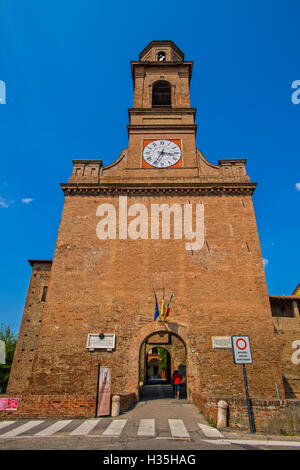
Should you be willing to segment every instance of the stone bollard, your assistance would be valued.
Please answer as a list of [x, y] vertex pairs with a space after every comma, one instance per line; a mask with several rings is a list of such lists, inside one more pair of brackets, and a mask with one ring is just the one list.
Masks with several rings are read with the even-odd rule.
[[222, 400], [218, 402], [218, 407], [217, 424], [217, 428], [222, 428], [227, 427], [227, 419], [228, 403], [223, 400]]
[[112, 398], [112, 402], [111, 415], [112, 417], [119, 416], [120, 410], [120, 396], [118, 395], [114, 395]]

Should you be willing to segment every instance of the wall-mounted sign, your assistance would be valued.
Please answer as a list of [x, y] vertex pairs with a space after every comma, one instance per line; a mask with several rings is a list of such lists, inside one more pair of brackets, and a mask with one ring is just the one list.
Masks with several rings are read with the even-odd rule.
[[0, 398], [0, 411], [4, 411], [6, 409], [7, 403], [7, 398]]
[[101, 349], [101, 350], [105, 349], [108, 351], [112, 351], [115, 347], [115, 334], [108, 334], [95, 333], [91, 334], [88, 334], [87, 341], [87, 346], [86, 346], [89, 351], [92, 351], [96, 349]]
[[7, 401], [6, 411], [7, 410], [17, 410], [19, 399], [17, 398], [9, 398]]
[[231, 344], [231, 337], [223, 336], [217, 336], [219, 337], [213, 336], [212, 339], [212, 347], [215, 349], [231, 349], [232, 345]]
[[252, 364], [252, 357], [250, 345], [250, 341], [249, 336], [243, 335], [235, 335], [231, 337], [232, 339], [232, 346], [234, 363], [237, 364]]
[[17, 398], [1, 398], [0, 401], [0, 409], [1, 411], [12, 410], [17, 410], [19, 399]]

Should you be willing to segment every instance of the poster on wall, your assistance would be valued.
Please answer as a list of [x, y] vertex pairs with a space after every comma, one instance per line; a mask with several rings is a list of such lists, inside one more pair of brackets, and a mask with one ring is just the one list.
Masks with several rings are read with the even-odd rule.
[[99, 372], [99, 380], [98, 399], [97, 416], [106, 416], [110, 415], [111, 390], [111, 367], [100, 367]]
[[4, 411], [6, 408], [7, 402], [7, 398], [0, 398], [0, 411]]
[[9, 398], [7, 401], [6, 411], [7, 410], [17, 410], [19, 399], [17, 398]]

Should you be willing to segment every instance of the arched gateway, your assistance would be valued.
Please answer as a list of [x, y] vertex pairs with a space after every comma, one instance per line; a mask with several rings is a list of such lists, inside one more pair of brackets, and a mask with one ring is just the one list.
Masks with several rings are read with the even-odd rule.
[[139, 395], [143, 394], [147, 388], [147, 397], [152, 398], [160, 398], [172, 396], [172, 376], [177, 369], [182, 374], [181, 397], [186, 399], [187, 393], [187, 376], [186, 345], [180, 336], [169, 330], [161, 329], [160, 331], [152, 333], [145, 338], [140, 346], [139, 363]]
[[128, 353], [131, 366], [128, 372], [128, 377], [127, 382], [124, 388], [129, 392], [134, 393], [140, 400], [142, 388], [149, 383], [149, 374], [147, 377], [147, 370], [149, 373], [149, 367], [147, 367], [147, 356], [153, 348], [159, 348], [167, 350], [170, 357], [170, 362], [168, 371], [169, 377], [166, 377], [166, 384], [170, 383], [171, 376], [175, 368], [180, 369], [185, 381], [184, 392], [185, 396], [190, 400], [195, 388], [195, 379], [199, 367], [199, 363], [196, 356], [190, 346], [190, 339], [187, 333], [188, 329], [188, 325], [184, 322], [180, 323], [169, 321], [164, 324], [157, 322], [151, 322], [139, 329], [133, 337], [131, 343]]

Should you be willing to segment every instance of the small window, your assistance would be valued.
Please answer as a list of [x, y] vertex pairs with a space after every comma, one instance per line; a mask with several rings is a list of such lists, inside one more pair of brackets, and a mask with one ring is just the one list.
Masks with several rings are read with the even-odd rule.
[[160, 61], [161, 62], [166, 60], [166, 53], [164, 51], [160, 51], [160, 53], [159, 51], [157, 57], [158, 61]]
[[44, 286], [43, 289], [41, 300], [41, 301], [45, 301], [46, 300], [47, 292], [48, 287], [46, 286]]
[[171, 86], [169, 82], [165, 81], [159, 81], [155, 83], [154, 84], [152, 90], [152, 107], [171, 107]]

